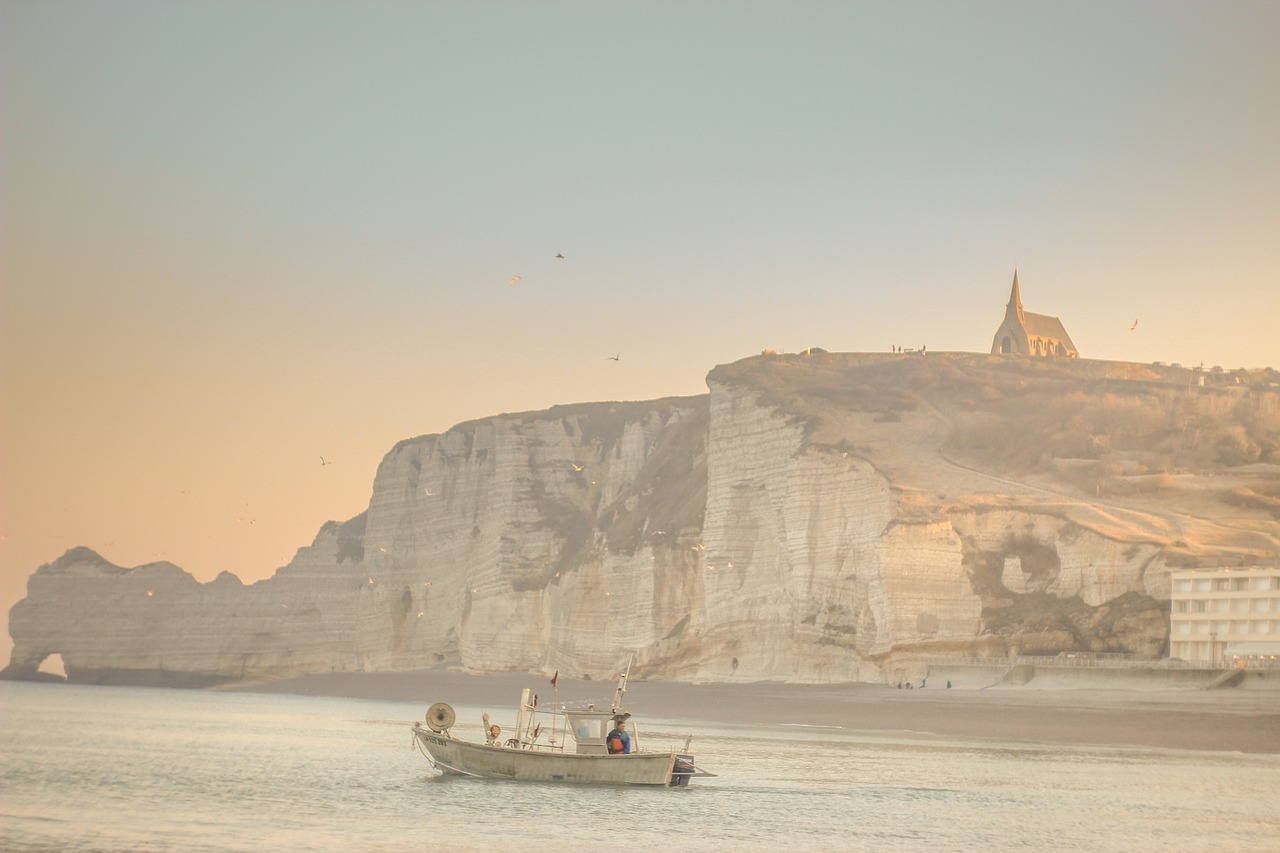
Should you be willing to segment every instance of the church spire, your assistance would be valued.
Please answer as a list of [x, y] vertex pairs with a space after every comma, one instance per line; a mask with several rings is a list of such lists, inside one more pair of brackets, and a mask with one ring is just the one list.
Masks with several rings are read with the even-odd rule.
[[1019, 320], [1023, 321], [1023, 306], [1021, 302], [1017, 271], [1016, 266], [1015, 269], [1009, 302], [1007, 305], [1007, 314], [1016, 314]]

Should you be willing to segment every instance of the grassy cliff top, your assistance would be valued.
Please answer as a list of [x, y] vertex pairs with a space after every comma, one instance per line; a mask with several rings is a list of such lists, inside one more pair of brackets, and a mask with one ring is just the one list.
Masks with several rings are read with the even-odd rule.
[[885, 475], [900, 495], [903, 507], [985, 506], [1036, 503], [1121, 539], [1141, 538], [1183, 547], [1280, 556], [1280, 373], [1271, 369], [1213, 372], [1169, 366], [1077, 359], [1040, 359], [967, 353], [849, 354], [815, 350], [808, 354], [758, 356], [715, 368], [707, 382], [745, 389], [765, 405], [804, 425], [809, 446], [864, 458]]

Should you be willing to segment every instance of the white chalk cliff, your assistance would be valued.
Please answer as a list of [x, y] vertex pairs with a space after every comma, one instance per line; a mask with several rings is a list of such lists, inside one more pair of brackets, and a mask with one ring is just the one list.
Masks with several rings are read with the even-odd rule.
[[448, 664], [476, 672], [521, 671], [609, 676], [632, 651], [642, 677], [690, 680], [893, 681], [932, 657], [1091, 650], [1160, 654], [1166, 645], [1170, 568], [1280, 553], [1280, 522], [1263, 499], [1277, 478], [1249, 474], [1250, 500], [1203, 505], [1204, 471], [1152, 498], [1138, 485], [1110, 500], [1051, 475], [1061, 453], [1017, 471], [989, 463], [992, 452], [972, 432], [975, 417], [1004, 416], [1003, 430], [1031, 430], [999, 405], [1031, 382], [1067, 382], [1087, 399], [1099, 380], [1134, 383], [1098, 362], [1074, 361], [1030, 370], [1007, 357], [967, 355], [835, 355], [818, 352], [803, 356], [762, 356], [718, 368], [708, 376], [709, 395], [634, 403], [583, 404], [484, 419], [400, 443], [382, 459], [367, 512], [344, 523], [331, 522], [275, 576], [246, 587], [229, 572], [204, 585], [168, 562], [123, 569], [80, 547], [36, 571], [9, 621], [15, 647], [6, 677], [31, 677], [48, 654], [60, 653], [71, 681], [195, 685], [322, 672], [408, 670]]

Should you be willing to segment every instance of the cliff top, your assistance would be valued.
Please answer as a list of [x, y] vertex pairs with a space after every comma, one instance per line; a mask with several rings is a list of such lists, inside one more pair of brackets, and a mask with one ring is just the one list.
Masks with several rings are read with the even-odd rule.
[[1035, 504], [1038, 511], [1053, 511], [1115, 539], [1154, 541], [1178, 549], [1276, 556], [1280, 550], [1280, 431], [1280, 373], [1270, 369], [1213, 373], [1170, 366], [1076, 359], [1036, 359], [963, 353], [847, 354], [814, 350], [809, 354], [757, 356], [713, 369], [707, 382], [747, 389], [761, 404], [783, 412], [805, 428], [808, 445], [865, 459], [887, 478], [899, 494], [903, 515], [925, 518], [942, 510]]

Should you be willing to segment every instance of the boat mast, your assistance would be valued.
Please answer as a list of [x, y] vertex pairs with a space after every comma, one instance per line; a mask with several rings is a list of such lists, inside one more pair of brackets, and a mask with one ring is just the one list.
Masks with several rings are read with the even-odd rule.
[[626, 668], [619, 678], [618, 686], [616, 690], [612, 708], [612, 713], [616, 715], [622, 711], [623, 705], [623, 698], [626, 688], [626, 683], [630, 669], [634, 659], [634, 652], [630, 657]]
[[522, 692], [516, 727], [516, 734], [517, 748], [523, 748], [523, 739], [527, 709], [529, 704], [530, 692], [529, 688], [524, 688]]

